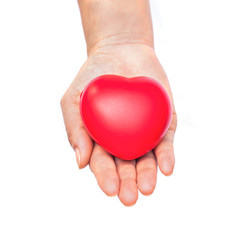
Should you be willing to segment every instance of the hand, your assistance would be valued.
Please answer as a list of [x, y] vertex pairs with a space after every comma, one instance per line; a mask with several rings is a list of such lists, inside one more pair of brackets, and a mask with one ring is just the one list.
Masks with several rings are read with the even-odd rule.
[[[128, 207], [136, 203], [138, 196], [138, 188], [143, 195], [148, 195], [153, 192], [156, 184], [157, 174], [157, 164], [164, 175], [170, 175], [173, 171], [175, 161], [173, 147], [174, 136], [177, 124], [177, 117], [174, 106], [171, 91], [167, 77], [155, 54], [154, 49], [142, 42], [135, 42], [121, 43], [116, 41], [111, 44], [99, 44], [92, 49], [87, 60], [81, 68], [76, 77], [62, 98], [61, 105], [69, 141], [75, 151], [79, 168], [83, 168], [89, 164], [91, 170], [94, 174], [101, 189], [109, 196], [113, 196], [117, 195], [122, 203]], [[147, 76], [156, 79], [165, 87], [171, 98], [173, 106], [172, 122], [165, 136], [159, 144], [154, 149], [138, 159], [130, 161], [125, 161], [111, 155], [91, 139], [84, 126], [80, 115], [79, 108], [80, 93], [87, 84], [94, 78], [104, 74], [114, 74], [128, 77], [141, 76]]]

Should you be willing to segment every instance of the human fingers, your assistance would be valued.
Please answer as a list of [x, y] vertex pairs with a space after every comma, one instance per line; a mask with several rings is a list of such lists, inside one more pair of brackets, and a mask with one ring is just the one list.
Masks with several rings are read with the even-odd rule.
[[76, 154], [76, 158], [79, 168], [84, 168], [89, 162], [93, 146], [93, 142], [91, 138], [87, 132], [81, 119], [79, 105], [80, 97], [80, 93], [73, 94], [68, 92], [66, 92], [62, 98], [61, 101], [61, 107], [63, 115], [66, 130], [68, 137], [69, 142]]
[[150, 195], [154, 190], [156, 185], [157, 175], [157, 164], [155, 156], [152, 151], [149, 151], [148, 153], [141, 157], [137, 160], [136, 168], [137, 172], [137, 182], [138, 188], [143, 195]]
[[126, 206], [131, 206], [135, 204], [138, 198], [138, 190], [136, 180], [136, 161], [134, 160], [128, 161], [117, 158], [115, 158], [115, 160], [120, 181], [120, 185], [119, 194], [118, 196], [121, 202]]
[[98, 183], [99, 186], [106, 195], [110, 196], [114, 196], [118, 194], [119, 188], [119, 180], [116, 167], [113, 156], [107, 152], [100, 146], [96, 143], [95, 142], [91, 157], [89, 165], [91, 170], [94, 174]]
[[177, 116], [175, 110], [173, 111], [172, 120], [170, 126], [167, 132], [164, 137], [159, 144], [155, 147], [153, 151], [157, 159], [158, 164], [160, 169], [163, 174], [167, 176], [172, 174], [174, 168], [175, 162], [174, 150], [173, 145], [174, 137], [177, 125]]

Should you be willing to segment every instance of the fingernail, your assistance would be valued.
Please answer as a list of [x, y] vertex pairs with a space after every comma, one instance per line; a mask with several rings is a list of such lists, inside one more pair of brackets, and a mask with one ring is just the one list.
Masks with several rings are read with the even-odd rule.
[[80, 153], [78, 148], [75, 148], [76, 159], [79, 169], [80, 167]]

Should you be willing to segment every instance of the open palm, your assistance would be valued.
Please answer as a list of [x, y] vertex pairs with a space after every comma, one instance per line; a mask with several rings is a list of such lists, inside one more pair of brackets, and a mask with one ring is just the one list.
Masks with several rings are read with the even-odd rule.
[[[151, 194], [154, 190], [156, 184], [157, 174], [157, 164], [164, 175], [170, 175], [173, 170], [175, 161], [173, 147], [173, 142], [177, 124], [177, 118], [173, 102], [171, 91], [167, 77], [152, 48], [144, 44], [138, 43], [132, 43], [130, 44], [125, 44], [106, 46], [94, 49], [78, 73], [76, 77], [62, 98], [61, 105], [68, 138], [71, 145], [75, 151], [79, 168], [83, 168], [89, 164], [91, 170], [94, 174], [101, 189], [109, 196], [113, 196], [117, 195], [122, 203], [128, 207], [136, 203], [138, 196], [138, 190], [145, 195]], [[107, 152], [100, 146], [92, 140], [85, 128], [80, 115], [79, 108], [80, 93], [87, 84], [94, 78], [106, 74], [112, 74], [121, 75], [126, 77], [145, 76], [153, 78], [159, 81], [165, 88], [171, 97], [173, 108], [172, 122], [166, 134], [162, 140], [154, 149], [138, 159], [130, 161], [125, 161], [115, 157]]]

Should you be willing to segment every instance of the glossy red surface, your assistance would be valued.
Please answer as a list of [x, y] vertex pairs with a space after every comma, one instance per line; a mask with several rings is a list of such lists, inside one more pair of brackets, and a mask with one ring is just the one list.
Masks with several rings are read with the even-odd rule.
[[172, 111], [171, 101], [166, 91], [159, 82], [148, 77], [141, 77], [127, 78], [115, 75], [103, 75], [92, 80], [85, 88], [81, 94], [80, 101], [80, 111], [82, 119], [87, 130], [92, 139], [110, 153], [115, 156], [125, 160], [130, 160], [138, 158], [154, 148], [161, 140], [165, 134], [170, 124]]

